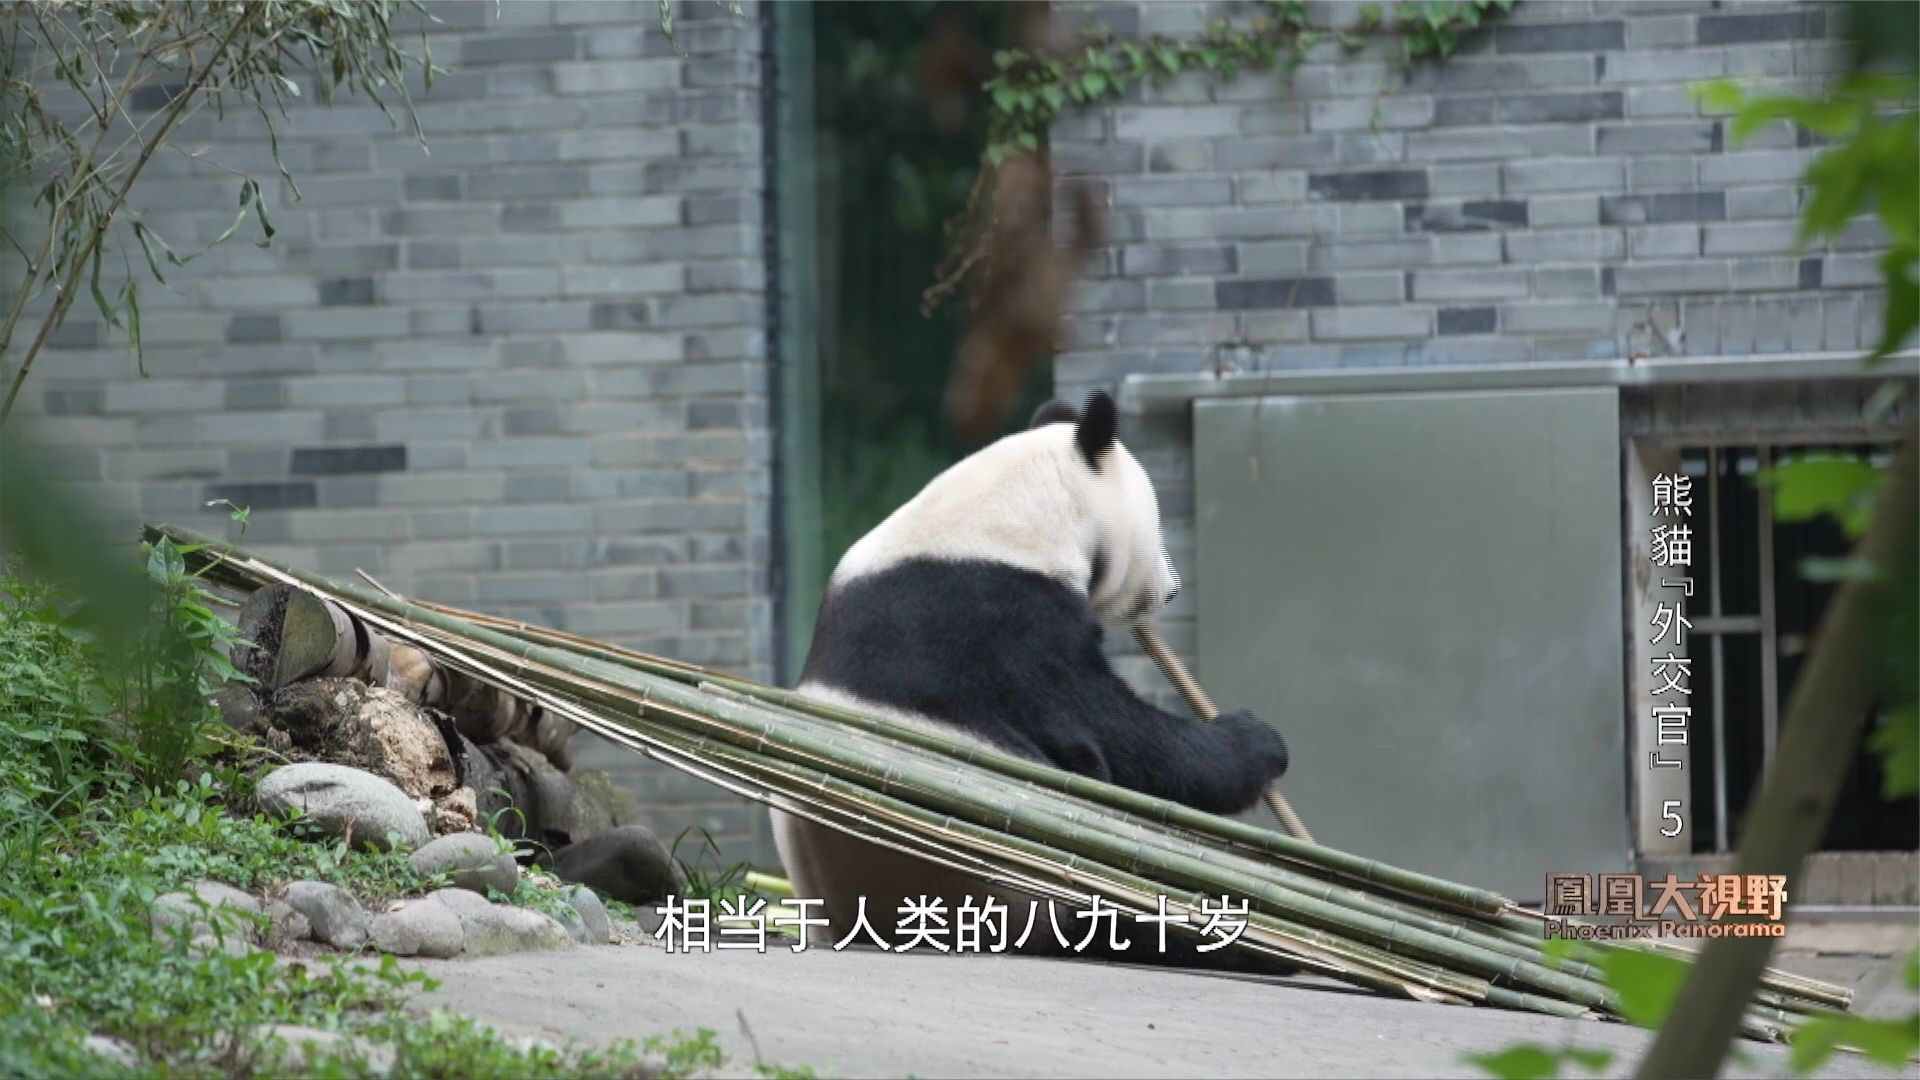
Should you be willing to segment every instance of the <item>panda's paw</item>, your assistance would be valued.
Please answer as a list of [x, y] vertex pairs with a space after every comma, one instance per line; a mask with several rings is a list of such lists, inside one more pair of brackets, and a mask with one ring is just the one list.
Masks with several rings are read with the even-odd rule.
[[1243, 709], [1220, 714], [1214, 722], [1229, 732], [1241, 758], [1256, 767], [1262, 777], [1262, 786], [1280, 778], [1289, 767], [1289, 752], [1283, 739], [1274, 727], [1250, 712]]

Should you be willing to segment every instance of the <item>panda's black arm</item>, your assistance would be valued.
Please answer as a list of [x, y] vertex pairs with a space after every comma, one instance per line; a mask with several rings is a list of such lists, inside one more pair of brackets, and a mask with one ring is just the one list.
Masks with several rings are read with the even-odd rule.
[[1142, 699], [1114, 672], [1102, 648], [1103, 632], [1085, 595], [1047, 576], [992, 563], [910, 560], [830, 589], [820, 611], [802, 680], [847, 691], [869, 701], [951, 723], [1008, 751], [1046, 761], [1061, 768], [1216, 813], [1248, 809], [1286, 765], [1286, 749], [1274, 729], [1246, 714], [1226, 714], [1209, 723], [1159, 710]]
[[1244, 712], [1225, 713], [1210, 722], [1166, 712], [1141, 699], [1099, 656], [1100, 668], [1082, 665], [1077, 696], [1084, 700], [1085, 734], [1096, 740], [1109, 782], [1211, 813], [1238, 813], [1255, 805], [1268, 785], [1284, 773], [1288, 760], [1284, 741], [1270, 725]]

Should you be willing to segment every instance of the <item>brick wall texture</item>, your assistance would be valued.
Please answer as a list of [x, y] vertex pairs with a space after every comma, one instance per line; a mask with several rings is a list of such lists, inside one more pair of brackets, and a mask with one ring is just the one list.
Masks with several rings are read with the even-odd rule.
[[[1756, 89], [1817, 87], [1841, 61], [1837, 7], [1772, 2], [1523, 2], [1444, 61], [1404, 62], [1378, 42], [1351, 56], [1329, 39], [1283, 84], [1277, 74], [1248, 72], [1222, 84], [1195, 74], [1137, 87], [1117, 106], [1063, 115], [1051, 135], [1063, 182], [1092, 183], [1109, 207], [1109, 237], [1076, 296], [1067, 349], [1055, 360], [1059, 392], [1074, 397], [1134, 373], [1500, 363], [1853, 349], [1876, 340], [1883, 309], [1876, 260], [1884, 235], [1865, 219], [1831, 245], [1795, 250], [1801, 172], [1818, 150], [1782, 123], [1733, 145], [1724, 118], [1701, 110], [1687, 85], [1724, 74]], [[1158, 484], [1173, 557], [1184, 568], [1194, 561], [1190, 423], [1184, 413], [1133, 419], [1127, 437]], [[1248, 5], [1159, 0], [1056, 5], [1069, 27], [1093, 20], [1118, 33], [1200, 34], [1212, 18], [1247, 19]], [[1122, 671], [1170, 709], [1180, 705], [1150, 662], [1122, 635], [1112, 645]], [[1190, 591], [1175, 602], [1161, 630], [1169, 645], [1191, 662], [1195, 631]], [[1333, 27], [1357, 17], [1360, 5], [1311, 3], [1312, 20]]]
[[[678, 5], [673, 44], [662, 33], [655, 1], [434, 0], [427, 42], [443, 74], [416, 101], [428, 148], [365, 102], [291, 107], [280, 146], [301, 198], [276, 177], [262, 121], [244, 110], [190, 120], [173, 142], [192, 152], [157, 156], [133, 199], [147, 221], [183, 253], [231, 224], [241, 180], [220, 166], [246, 169], [265, 186], [278, 236], [263, 249], [252, 224], [142, 296], [146, 378], [139, 378], [119, 332], [101, 326], [84, 297], [27, 386], [68, 474], [95, 482], [117, 514], [227, 529], [205, 501], [225, 498], [252, 508], [246, 541], [319, 572], [349, 578], [360, 568], [401, 592], [537, 622], [706, 665], [771, 679], [770, 487], [761, 22], [751, 6], [738, 18], [710, 0]], [[720, 790], [584, 736], [579, 756], [645, 796], [664, 838], [699, 825], [733, 858], [770, 855], [761, 812]], [[166, 100], [157, 87], [134, 103], [149, 110]]]

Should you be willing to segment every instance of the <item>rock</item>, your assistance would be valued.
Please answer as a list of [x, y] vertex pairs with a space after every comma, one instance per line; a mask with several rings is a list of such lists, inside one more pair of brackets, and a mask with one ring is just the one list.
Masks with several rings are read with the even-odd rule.
[[269, 921], [267, 941], [275, 944], [309, 940], [312, 936], [311, 922], [282, 899], [265, 905], [263, 910]]
[[684, 875], [660, 840], [644, 825], [628, 823], [563, 847], [554, 855], [554, 873], [568, 883], [585, 884], [599, 894], [633, 905], [643, 905], [677, 893], [685, 887]]
[[573, 768], [567, 774], [574, 790], [573, 836], [583, 839], [606, 831], [616, 826], [645, 822], [638, 800], [630, 791], [616, 784], [602, 771]]
[[559, 714], [542, 709], [538, 711], [531, 735], [518, 740], [529, 743], [536, 750], [548, 758], [556, 768], [564, 772], [570, 770], [573, 765], [570, 746], [570, 740], [576, 729], [576, 724]]
[[97, 1035], [89, 1035], [82, 1043], [82, 1051], [105, 1060], [119, 1068], [129, 1070], [137, 1068], [140, 1063], [139, 1055], [131, 1046], [115, 1038]]
[[446, 835], [432, 841], [410, 854], [409, 861], [422, 875], [449, 874], [452, 887], [465, 889], [485, 896], [489, 887], [505, 895], [512, 895], [519, 881], [519, 868], [511, 854], [500, 851], [491, 839], [478, 833], [469, 832]]
[[428, 897], [442, 904], [459, 918], [464, 936], [464, 953], [469, 956], [484, 956], [523, 951], [570, 948], [574, 942], [562, 924], [550, 916], [532, 910], [489, 902], [475, 893], [458, 889], [440, 889]]
[[364, 771], [333, 764], [306, 762], [276, 768], [261, 781], [256, 792], [261, 803], [270, 812], [297, 809], [331, 836], [348, 838], [357, 848], [385, 848], [391, 845], [409, 851], [427, 842], [430, 836], [424, 819], [412, 800], [391, 782]]
[[462, 786], [435, 801], [433, 812], [433, 828], [436, 833], [444, 834], [471, 831], [478, 822], [477, 796], [471, 787]]
[[199, 882], [191, 887], [191, 893], [212, 906], [229, 907], [252, 914], [258, 914], [263, 908], [259, 899], [245, 891], [221, 882], [208, 880]]
[[574, 885], [566, 894], [572, 911], [577, 913], [585, 932], [584, 941], [590, 944], [607, 944], [612, 938], [612, 924], [607, 910], [592, 889], [583, 885]]
[[584, 920], [576, 908], [565, 906], [552, 916], [560, 923], [574, 943], [584, 945], [589, 943], [589, 933]]
[[260, 700], [251, 687], [241, 683], [226, 683], [214, 694], [214, 701], [223, 719], [231, 729], [240, 734], [260, 737], [270, 728]]
[[728, 1062], [716, 1067], [704, 1069], [687, 1074], [687, 1080], [751, 1080], [766, 1075], [749, 1066]]
[[[586, 833], [573, 818], [574, 788], [569, 778], [541, 753], [514, 741], [474, 744], [478, 753], [469, 759], [468, 782], [479, 792], [478, 809], [482, 818], [499, 820], [499, 831], [511, 839], [533, 839], [555, 849]], [[516, 812], [504, 813], [510, 807]]]
[[233, 952], [224, 942], [230, 941], [242, 947], [236, 955], [245, 955], [247, 944], [257, 935], [258, 921], [251, 917], [261, 915], [261, 901], [244, 891], [220, 882], [202, 881], [192, 886], [190, 891], [165, 894], [154, 900], [150, 915], [151, 926], [157, 933], [179, 927], [187, 930], [190, 939], [198, 948], [217, 947]]
[[360, 903], [346, 890], [335, 885], [314, 881], [295, 881], [287, 887], [284, 900], [295, 911], [306, 918], [311, 927], [313, 939], [338, 949], [357, 949], [366, 942], [369, 934], [368, 918]]
[[564, 1048], [549, 1040], [529, 1034], [503, 1035], [503, 1040], [509, 1045], [524, 1052], [541, 1054], [560, 1055], [565, 1053]]
[[430, 799], [450, 793], [457, 785], [457, 771], [441, 732], [429, 718], [403, 696], [383, 687], [368, 687], [360, 712], [379, 751], [379, 761], [374, 763], [382, 775], [391, 779], [406, 793], [414, 797]]
[[256, 951], [250, 941], [243, 937], [231, 933], [225, 934], [202, 932], [194, 935], [189, 941], [189, 950], [196, 955], [219, 952], [235, 958], [243, 958]]
[[447, 906], [429, 897], [405, 903], [394, 910], [374, 916], [370, 922], [370, 939], [380, 951], [399, 956], [423, 956], [433, 958], [452, 958], [464, 949], [464, 931], [459, 916]]
[[320, 1059], [331, 1057], [347, 1058], [359, 1062], [359, 1075], [386, 1075], [394, 1066], [394, 1055], [391, 1050], [345, 1034], [292, 1024], [280, 1024], [255, 1029], [253, 1039], [262, 1044], [266, 1056], [283, 1070], [300, 1073], [313, 1072]]

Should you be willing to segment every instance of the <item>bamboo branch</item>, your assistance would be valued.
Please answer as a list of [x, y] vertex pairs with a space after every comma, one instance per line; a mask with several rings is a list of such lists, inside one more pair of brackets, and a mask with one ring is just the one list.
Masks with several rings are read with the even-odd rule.
[[[579, 639], [558, 647], [551, 632], [508, 633], [353, 583], [336, 582], [215, 543], [188, 556], [211, 580], [297, 585], [341, 606], [370, 629], [467, 676], [528, 701], [618, 744], [791, 814], [1025, 892], [1079, 906], [1105, 896], [1124, 909], [1150, 913], [1159, 897], [1190, 920], [1200, 901], [1229, 895], [1245, 903], [1246, 934], [1234, 948], [1283, 957], [1357, 986], [1433, 1001], [1472, 1002], [1565, 1015], [1617, 1014], [1618, 1000], [1585, 964], [1548, 969], [1523, 934], [1511, 901], [1440, 881], [1403, 893], [1396, 888], [1425, 878], [1223, 818], [1192, 812], [1191, 830], [1166, 827], [1173, 807], [1131, 791], [1124, 809], [1104, 804], [1123, 790], [1005, 755], [1006, 761], [860, 714], [828, 709], [783, 691], [716, 675]], [[1807, 995], [1786, 987], [1756, 996], [1735, 1021], [1749, 1037], [1775, 1040], [1813, 1008]], [[205, 538], [176, 527], [150, 527], [149, 533], [200, 544]]]
[[[1874, 518], [1859, 547], [1860, 556], [1877, 570], [1874, 579], [1849, 579], [1839, 589], [1822, 618], [1815, 647], [1796, 686], [1784, 720], [1782, 740], [1759, 797], [1750, 814], [1731, 872], [1738, 874], [1784, 875], [1794, 882], [1826, 830], [1841, 785], [1861, 743], [1883, 643], [1880, 633], [1882, 607], [1890, 598], [1889, 580], [1908, 579], [1920, 557], [1920, 542], [1916, 538], [1916, 446], [1920, 441], [1910, 434], [1883, 484]], [[1775, 946], [1772, 937], [1725, 937], [1708, 941], [1636, 1075], [1642, 1079], [1717, 1076], [1741, 1012]]]
[[[61, 218], [68, 202], [77, 196], [83, 183], [94, 170], [94, 159], [106, 137], [108, 125], [102, 125], [81, 161], [81, 166], [74, 176], [74, 188], [53, 205], [51, 226], [38, 257], [29, 262], [26, 273], [0, 333], [0, 359], [4, 359], [20, 318], [35, 292], [35, 287], [58, 240]], [[131, 90], [144, 61], [150, 57], [149, 44], [163, 22], [156, 16], [115, 94], [114, 100], [116, 109]], [[4, 422], [11, 409], [20, 382], [31, 363], [34, 351], [30, 351], [0, 413], [0, 424]]]
[[[144, 146], [119, 186], [105, 212], [91, 230], [77, 257], [71, 260], [64, 280], [57, 289], [53, 306], [22, 358], [0, 408], [0, 424], [4, 424], [10, 415], [23, 384], [51, 332], [61, 323], [76, 294], [80, 277], [114, 223], [115, 216], [124, 204], [131, 188], [148, 162], [163, 143], [216, 69], [219, 61], [232, 46], [251, 17], [250, 11], [237, 17], [232, 27], [190, 82], [173, 101], [158, 132]], [[0, 338], [0, 352], [10, 338], [13, 321], [10, 317], [6, 335]], [[115, 98], [116, 110], [126, 89], [123, 85], [122, 95]], [[108, 126], [103, 125], [101, 131], [102, 138]]]
[[[1135, 624], [1136, 638], [1201, 719], [1210, 722], [1218, 716], [1218, 710], [1204, 691], [1189, 675], [1176, 654], [1170, 650], [1147, 623]], [[1314, 843], [1313, 838], [1288, 802], [1275, 786], [1269, 786], [1263, 796], [1266, 804], [1290, 835], [1305, 842]]]

